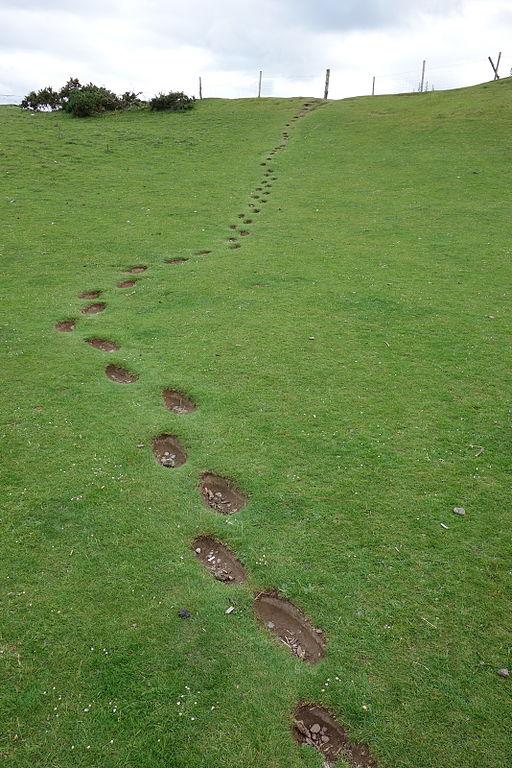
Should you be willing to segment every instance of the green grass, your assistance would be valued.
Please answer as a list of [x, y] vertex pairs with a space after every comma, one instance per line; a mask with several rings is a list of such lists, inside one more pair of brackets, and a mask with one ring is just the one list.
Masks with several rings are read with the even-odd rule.
[[[85, 120], [0, 109], [0, 188], [3, 366], [0, 681], [0, 754], [8, 768], [94, 766], [122, 768], [277, 768], [320, 767], [321, 757], [290, 738], [291, 712], [300, 698], [329, 706], [353, 737], [367, 742], [382, 768], [495, 768], [512, 762], [510, 686], [495, 670], [511, 664], [510, 558], [511, 172], [511, 80], [470, 89], [417, 96], [363, 98], [327, 103], [297, 123], [286, 151], [272, 163], [278, 181], [238, 251], [223, 242], [262, 176], [260, 164], [300, 100], [203, 101], [190, 115], [128, 114]], [[251, 611], [252, 592], [276, 586], [327, 633], [327, 655], [319, 665], [307, 667], [261, 630]], [[231, 588], [212, 580], [189, 551], [194, 535], [206, 532], [220, 536], [247, 566], [248, 584]], [[231, 477], [250, 497], [249, 506], [231, 519], [203, 508], [196, 484], [206, 468]], [[157, 467], [149, 448], [152, 436], [164, 430], [178, 435], [190, 458], [180, 470]], [[159, 394], [163, 386], [179, 387], [197, 399], [198, 411], [180, 418], [164, 410]], [[81, 317], [78, 291], [103, 288], [108, 310], [94, 317]], [[108, 361], [120, 362], [141, 376], [133, 386], [115, 385], [102, 372]], [[113, 289], [125, 266], [142, 262], [150, 266], [132, 291]], [[120, 352], [105, 355], [82, 342], [93, 334], [119, 341]], [[57, 334], [52, 325], [68, 317], [80, 318], [74, 333]], [[163, 258], [191, 256], [184, 265], [168, 266]], [[465, 506], [465, 519], [452, 515], [454, 505]], [[193, 614], [187, 621], [176, 614], [184, 606]], [[212, 249], [207, 257], [192, 256], [197, 249]]]

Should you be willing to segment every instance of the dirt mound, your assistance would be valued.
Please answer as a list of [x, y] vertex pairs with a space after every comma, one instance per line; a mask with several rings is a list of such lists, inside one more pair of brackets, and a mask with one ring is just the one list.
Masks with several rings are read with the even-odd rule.
[[98, 302], [82, 307], [80, 311], [84, 314], [89, 315], [98, 313], [104, 311], [106, 307], [106, 302]]
[[55, 330], [62, 332], [70, 332], [74, 330], [76, 322], [74, 319], [68, 319], [66, 320], [60, 321], [55, 324]]
[[316, 748], [326, 759], [331, 765], [341, 756], [354, 768], [376, 768], [377, 764], [365, 744], [352, 742], [348, 738], [347, 732], [326, 709], [318, 705], [306, 703], [302, 703], [296, 709], [294, 714], [293, 731], [294, 736], [299, 743], [308, 744]]
[[145, 265], [134, 265], [124, 270], [124, 271], [131, 274], [138, 274], [143, 272], [147, 270], [147, 266]]
[[193, 543], [192, 548], [196, 556], [205, 566], [217, 580], [228, 583], [243, 583], [245, 580], [245, 572], [242, 565], [225, 544], [210, 536], [203, 535], [197, 537]]
[[195, 403], [188, 397], [179, 391], [170, 389], [164, 389], [162, 392], [162, 396], [166, 407], [175, 413], [182, 414], [190, 413], [196, 409]]
[[182, 257], [174, 257], [176, 258], [171, 258], [165, 259], [165, 263], [172, 264], [180, 264], [185, 262], [189, 259]]
[[78, 294], [78, 298], [83, 299], [90, 299], [90, 300], [98, 298], [103, 292], [102, 290], [91, 290], [87, 291], [84, 291]]
[[230, 515], [238, 512], [247, 505], [248, 500], [246, 496], [232, 486], [230, 481], [225, 478], [219, 476], [211, 473], [204, 473], [201, 480], [201, 493], [205, 504], [209, 507], [223, 514]]
[[294, 655], [301, 659], [316, 664], [325, 654], [325, 644], [322, 632], [314, 628], [303, 614], [291, 603], [274, 592], [259, 593], [254, 600], [254, 609], [258, 618], [270, 632], [278, 637], [280, 641], [288, 647]]
[[128, 279], [120, 281], [116, 284], [118, 288], [126, 288], [133, 287], [136, 283], [137, 281], [133, 279]]
[[122, 367], [114, 364], [110, 364], [106, 366], [105, 372], [108, 378], [117, 383], [128, 384], [133, 383], [138, 380], [138, 375], [133, 373]]
[[117, 351], [119, 349], [119, 345], [115, 342], [109, 340], [105, 340], [98, 338], [88, 338], [90, 339], [85, 339], [86, 343], [97, 349], [107, 352]]
[[153, 452], [156, 462], [163, 467], [172, 468], [176, 468], [183, 465], [187, 459], [187, 455], [180, 445], [176, 436], [164, 433], [154, 438], [152, 442], [153, 448]]

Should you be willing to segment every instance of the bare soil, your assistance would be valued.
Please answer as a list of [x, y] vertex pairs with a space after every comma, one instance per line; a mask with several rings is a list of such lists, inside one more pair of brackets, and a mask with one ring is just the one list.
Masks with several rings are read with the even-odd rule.
[[187, 455], [180, 445], [177, 436], [164, 433], [154, 438], [152, 442], [153, 454], [157, 463], [162, 466], [168, 468], [176, 468], [183, 465], [187, 460]]
[[310, 663], [317, 663], [325, 655], [325, 643], [322, 631], [313, 627], [309, 621], [296, 606], [273, 591], [258, 594], [254, 601], [254, 609], [258, 618], [267, 629], [273, 634], [299, 658]]
[[66, 320], [60, 321], [55, 324], [55, 330], [62, 332], [70, 332], [74, 330], [76, 322], [74, 319], [68, 319]]
[[350, 742], [346, 729], [336, 721], [335, 717], [327, 710], [319, 705], [307, 703], [301, 703], [296, 709], [294, 714], [293, 731], [294, 736], [298, 742], [308, 744], [316, 748], [326, 759], [328, 763], [332, 764], [341, 756], [354, 768], [376, 768], [377, 764], [364, 743]]
[[229, 515], [239, 512], [246, 505], [248, 501], [247, 497], [234, 487], [232, 483], [227, 479], [211, 473], [204, 473], [202, 477], [200, 487], [202, 496], [205, 504], [209, 507], [222, 514]]
[[138, 375], [120, 366], [114, 364], [110, 364], [106, 366], [105, 372], [108, 378], [117, 383], [126, 384], [134, 383], [138, 379]]
[[227, 546], [218, 540], [208, 535], [201, 535], [196, 538], [192, 544], [192, 548], [196, 556], [217, 580], [227, 583], [243, 583], [246, 577], [243, 566]]
[[196, 406], [192, 399], [177, 390], [167, 389], [163, 389], [162, 395], [165, 406], [172, 411], [179, 414], [185, 414], [196, 410]]
[[90, 338], [85, 340], [88, 344], [95, 348], [105, 352], [110, 352], [119, 350], [119, 345], [115, 342], [98, 338]]
[[106, 306], [106, 302], [99, 302], [91, 304], [82, 307], [80, 311], [84, 314], [89, 315], [96, 314], [105, 310]]

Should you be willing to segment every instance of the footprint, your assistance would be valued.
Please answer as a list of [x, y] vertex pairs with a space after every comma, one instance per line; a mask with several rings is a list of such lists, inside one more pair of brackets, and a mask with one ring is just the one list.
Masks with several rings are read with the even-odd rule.
[[138, 380], [138, 375], [129, 371], [122, 367], [114, 364], [110, 364], [106, 366], [105, 372], [108, 378], [117, 383], [125, 384], [129, 384], [133, 383]]
[[147, 266], [145, 265], [134, 265], [124, 270], [124, 271], [131, 274], [138, 274], [143, 272], [147, 270]]
[[115, 342], [109, 340], [105, 340], [98, 338], [88, 338], [90, 339], [85, 339], [86, 343], [93, 347], [102, 351], [109, 352], [116, 351], [120, 349], [119, 345]]
[[168, 468], [176, 468], [183, 465], [187, 460], [187, 455], [180, 445], [176, 436], [164, 433], [154, 438], [152, 442], [153, 454], [156, 461], [159, 465]]
[[99, 297], [99, 296], [104, 292], [100, 290], [92, 290], [88, 291], [84, 291], [78, 294], [78, 298], [83, 299], [95, 299]]
[[179, 391], [170, 389], [164, 389], [162, 392], [162, 396], [165, 406], [172, 411], [179, 414], [185, 414], [196, 410], [196, 405], [191, 399]]
[[63, 332], [72, 332], [75, 328], [76, 322], [73, 318], [57, 322], [54, 327], [56, 331]]
[[171, 258], [165, 259], [165, 263], [172, 264], [181, 264], [187, 261], [188, 261], [188, 259], [183, 257], [173, 257], [175, 258]]
[[226, 545], [211, 536], [205, 535], [201, 535], [196, 538], [192, 544], [192, 548], [196, 556], [217, 580], [227, 583], [243, 583], [246, 578], [245, 571], [242, 565]]
[[246, 496], [236, 489], [230, 481], [220, 476], [208, 472], [203, 474], [201, 481], [200, 488], [204, 503], [209, 507], [223, 514], [228, 515], [236, 513], [246, 506], [248, 500]]
[[133, 279], [128, 279], [120, 281], [116, 284], [118, 288], [126, 288], [133, 287], [136, 283], [137, 281]]
[[211, 250], [204, 249], [202, 250], [196, 251], [194, 255], [198, 256], [207, 255], [211, 253]]
[[242, 236], [246, 236], [250, 235], [250, 232], [247, 230], [239, 230], [239, 234]]
[[88, 315], [96, 314], [105, 310], [106, 306], [106, 302], [99, 302], [88, 305], [81, 308], [81, 313]]
[[283, 644], [287, 646], [292, 653], [302, 660], [312, 663], [318, 662], [325, 655], [325, 643], [322, 631], [315, 629], [299, 609], [276, 592], [259, 593], [254, 600], [254, 610], [259, 620], [272, 634], [276, 635]]
[[309, 703], [300, 703], [295, 710], [292, 729], [294, 737], [298, 743], [313, 746], [323, 755], [330, 766], [341, 756], [354, 768], [376, 768], [377, 764], [365, 743], [350, 742], [345, 728], [337, 722], [334, 716], [322, 706]]

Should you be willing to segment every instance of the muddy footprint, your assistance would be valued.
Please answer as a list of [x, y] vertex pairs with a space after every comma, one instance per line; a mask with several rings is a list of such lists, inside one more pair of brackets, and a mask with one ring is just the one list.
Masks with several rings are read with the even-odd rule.
[[164, 433], [152, 439], [152, 445], [154, 458], [159, 465], [168, 468], [176, 468], [182, 466], [187, 460], [187, 455], [179, 443], [178, 438], [174, 435]]
[[167, 389], [162, 390], [162, 398], [167, 409], [179, 414], [185, 414], [190, 413], [196, 410], [196, 404], [192, 401], [193, 400], [177, 390]]
[[227, 583], [242, 583], [246, 580], [245, 571], [242, 565], [226, 545], [211, 536], [205, 535], [201, 535], [196, 538], [192, 544], [192, 548], [196, 556], [217, 580]]
[[201, 481], [200, 488], [204, 503], [209, 507], [223, 514], [228, 515], [236, 513], [246, 506], [248, 501], [247, 497], [234, 487], [230, 480], [208, 472], [203, 474]]
[[88, 305], [81, 308], [81, 313], [88, 315], [96, 314], [105, 310], [106, 306], [106, 302], [99, 302]]
[[322, 631], [313, 627], [309, 621], [297, 607], [274, 591], [257, 594], [254, 601], [254, 610], [261, 623], [285, 645], [294, 655], [303, 660], [313, 663], [317, 662], [325, 655], [325, 643]]
[[131, 384], [138, 380], [138, 375], [122, 367], [115, 364], [108, 364], [105, 369], [105, 373], [109, 379], [117, 383], [124, 384]]
[[300, 703], [294, 713], [292, 731], [297, 742], [315, 747], [324, 757], [329, 765], [333, 765], [341, 755], [353, 768], [376, 768], [377, 764], [366, 744], [350, 741], [346, 729], [336, 721], [335, 717], [322, 706], [309, 703]]
[[85, 339], [86, 343], [95, 348], [105, 352], [110, 352], [119, 350], [119, 346], [116, 342], [93, 337], [95, 338], [91, 338]]

